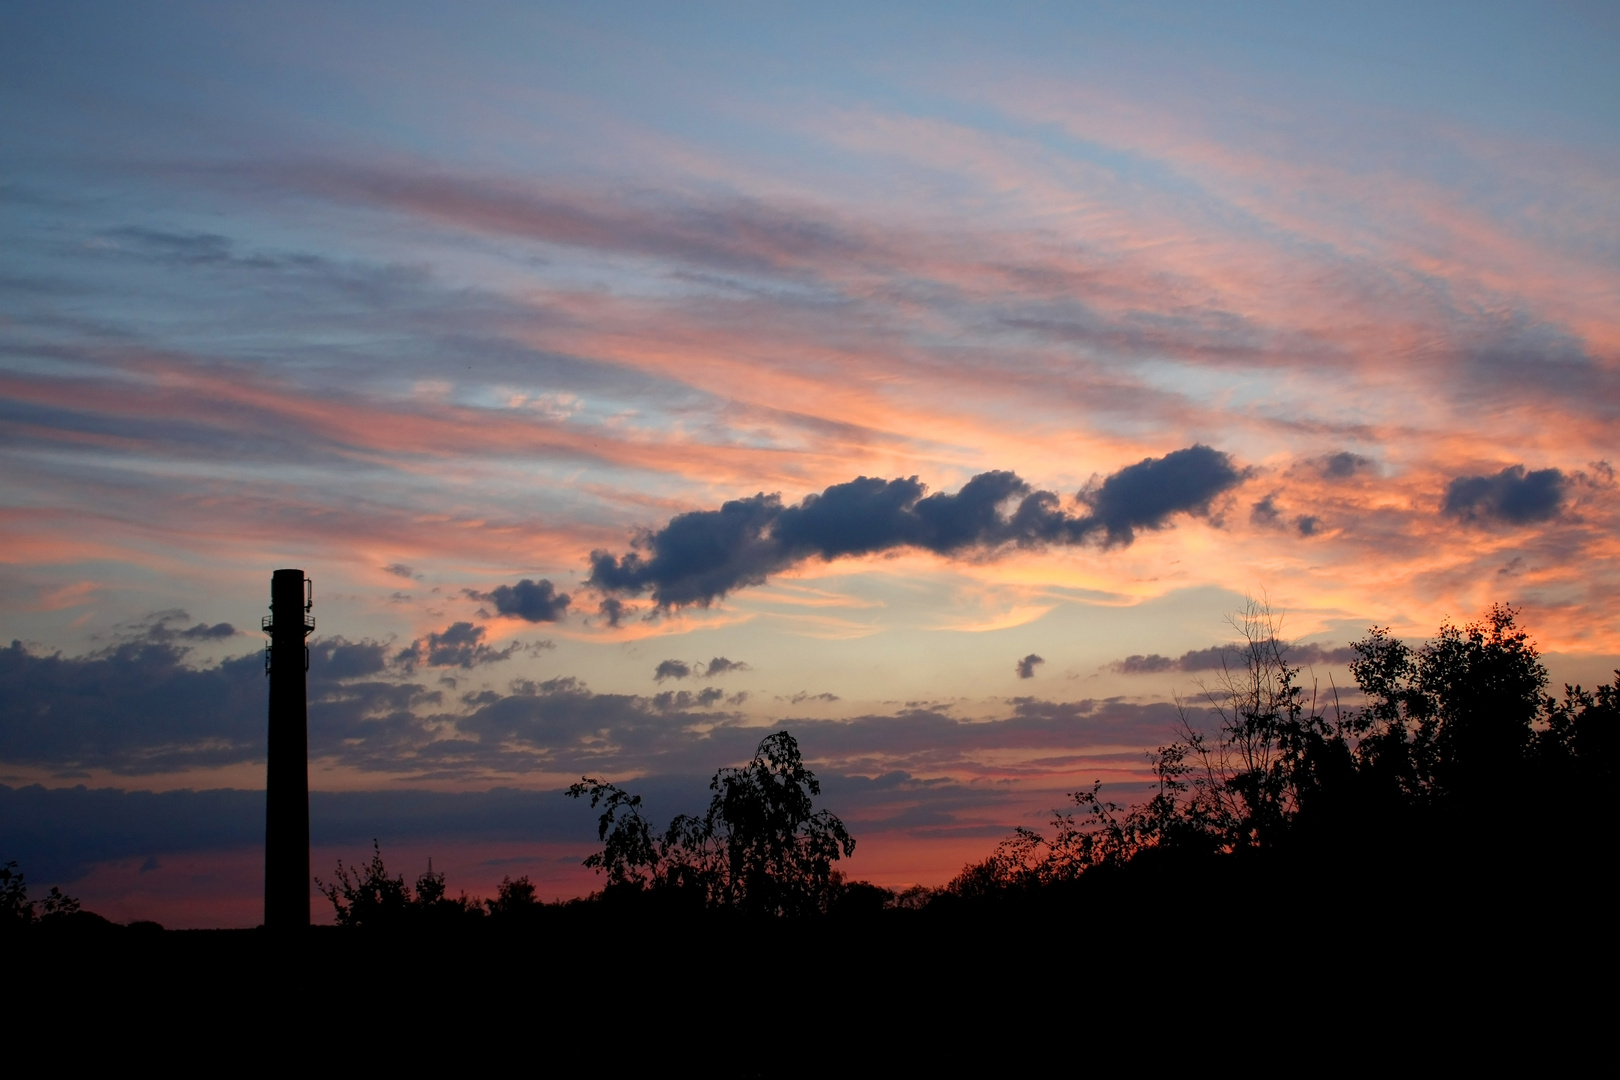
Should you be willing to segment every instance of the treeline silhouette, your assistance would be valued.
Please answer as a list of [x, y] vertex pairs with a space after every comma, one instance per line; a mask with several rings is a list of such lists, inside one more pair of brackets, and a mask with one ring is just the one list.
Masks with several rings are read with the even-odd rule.
[[678, 816], [660, 831], [644, 816], [641, 798], [608, 781], [587, 777], [566, 792], [598, 809], [599, 850], [584, 861], [605, 876], [601, 891], [561, 905], [540, 905], [528, 878], [505, 879], [495, 900], [451, 899], [430, 866], [413, 891], [383, 868], [380, 852], [365, 871], [339, 869], [338, 883], [322, 886], [342, 926], [534, 922], [543, 907], [758, 917], [869, 916], [891, 911], [988, 918], [1089, 903], [1137, 917], [1166, 916], [1200, 895], [1263, 910], [1325, 902], [1384, 908], [1437, 903], [1455, 923], [1554, 895], [1564, 907], [1590, 902], [1615, 844], [1613, 790], [1620, 721], [1620, 682], [1551, 696], [1538, 649], [1504, 604], [1462, 628], [1446, 622], [1432, 640], [1411, 647], [1377, 627], [1351, 646], [1359, 701], [1351, 708], [1304, 685], [1270, 609], [1254, 602], [1231, 619], [1242, 640], [1203, 697], [1216, 729], [1201, 731], [1184, 707], [1178, 737], [1152, 754], [1153, 795], [1129, 808], [1105, 799], [1100, 783], [1071, 795], [1075, 808], [1055, 812], [1047, 830], [1023, 827], [943, 887], [897, 891], [843, 877], [833, 865], [856, 844], [836, 815], [812, 806], [821, 789], [788, 731], [766, 737], [748, 764], [716, 773], [706, 814]]
[[942, 891], [954, 901], [990, 902], [1072, 892], [1083, 886], [1162, 885], [1173, 879], [1219, 878], [1225, 888], [1333, 883], [1356, 893], [1510, 891], [1534, 882], [1538, 888], [1578, 884], [1605, 862], [1615, 846], [1613, 792], [1617, 742], [1620, 738], [1620, 678], [1593, 691], [1567, 685], [1561, 698], [1547, 695], [1548, 673], [1512, 608], [1495, 604], [1481, 621], [1441, 627], [1436, 637], [1413, 648], [1378, 627], [1352, 646], [1357, 657], [1348, 664], [1364, 701], [1353, 708], [1324, 708], [1314, 688], [1308, 696], [1269, 609], [1254, 603], [1232, 621], [1243, 637], [1236, 658], [1203, 696], [1219, 723], [1213, 735], [1195, 728], [1184, 708], [1179, 737], [1154, 754], [1155, 793], [1129, 809], [1102, 799], [1100, 785], [1072, 794], [1077, 810], [1055, 813], [1048, 831], [1021, 828], [983, 861], [968, 867]]
[[445, 874], [434, 872], [430, 858], [427, 869], [417, 878], [413, 887], [407, 884], [403, 875], [391, 876], [386, 868], [376, 839], [372, 859], [363, 866], [347, 867], [339, 860], [334, 881], [327, 883], [315, 878], [316, 887], [333, 906], [335, 924], [342, 927], [395, 928], [448, 927], [491, 918], [505, 927], [532, 918], [540, 906], [533, 883], [527, 876], [503, 878], [494, 899], [471, 898], [463, 891], [455, 897], [448, 896]]

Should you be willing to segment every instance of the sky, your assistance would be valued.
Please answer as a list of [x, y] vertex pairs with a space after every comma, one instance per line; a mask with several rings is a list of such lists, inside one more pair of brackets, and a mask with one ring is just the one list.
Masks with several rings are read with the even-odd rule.
[[1149, 752], [1200, 711], [1247, 602], [1267, 603], [1321, 701], [1354, 704], [1350, 645], [1375, 625], [1415, 641], [1511, 602], [1559, 683], [1603, 683], [1620, 663], [1616, 425], [1620, 372], [1620, 14], [1601, 4], [747, 4], [14, 4], [0, 12], [0, 646], [0, 857], [110, 916], [182, 926], [252, 925], [261, 919], [265, 690], [260, 632], [273, 569], [301, 566], [314, 583], [309, 701], [315, 872], [381, 852], [411, 877], [432, 858], [454, 889], [489, 895], [503, 876], [530, 875], [546, 898], [589, 892], [594, 817], [559, 793], [584, 774], [642, 791], [656, 820], [702, 808], [713, 771], [746, 760], [765, 733], [790, 730], [858, 844], [847, 872], [889, 886], [936, 885], [1095, 781], [1126, 803], [1145, 790]]

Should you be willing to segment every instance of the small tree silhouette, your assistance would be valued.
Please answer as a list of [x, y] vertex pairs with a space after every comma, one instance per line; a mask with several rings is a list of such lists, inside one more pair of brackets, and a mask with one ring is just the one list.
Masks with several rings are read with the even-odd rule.
[[711, 805], [702, 817], [679, 815], [657, 840], [641, 810], [641, 799], [608, 782], [588, 777], [568, 788], [570, 798], [589, 797], [593, 808], [602, 806], [597, 830], [604, 849], [586, 858], [585, 864], [607, 874], [610, 887], [633, 891], [653, 889], [691, 896], [705, 905], [771, 915], [799, 915], [827, 911], [842, 884], [831, 863], [852, 854], [856, 843], [834, 813], [812, 808], [821, 786], [803, 762], [796, 740], [785, 730], [762, 739], [752, 759], [743, 767], [722, 769], [711, 779]]
[[43, 900], [35, 902], [28, 898], [25, 877], [14, 860], [0, 865], [0, 929], [20, 928], [75, 915], [81, 911], [81, 904], [78, 899], [62, 892], [58, 886], [53, 886]]
[[[378, 841], [374, 839], [374, 856], [365, 866], [345, 867], [341, 859], [337, 861], [335, 881], [329, 884], [315, 878], [316, 887], [332, 903], [337, 923], [342, 926], [362, 926], [375, 927], [403, 923], [412, 896], [403, 876], [390, 877], [381, 856]], [[431, 865], [427, 876], [431, 888], [436, 884], [442, 890], [442, 877], [432, 876]]]

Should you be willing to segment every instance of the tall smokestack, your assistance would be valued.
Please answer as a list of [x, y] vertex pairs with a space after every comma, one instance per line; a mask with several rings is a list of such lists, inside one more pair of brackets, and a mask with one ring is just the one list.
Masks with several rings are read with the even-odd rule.
[[301, 569], [280, 569], [273, 572], [271, 613], [261, 624], [271, 639], [266, 654], [266, 669], [269, 680], [269, 712], [265, 862], [265, 926], [272, 929], [308, 927], [310, 920], [309, 811], [308, 787], [306, 677], [309, 656], [304, 637], [314, 629], [311, 585]]

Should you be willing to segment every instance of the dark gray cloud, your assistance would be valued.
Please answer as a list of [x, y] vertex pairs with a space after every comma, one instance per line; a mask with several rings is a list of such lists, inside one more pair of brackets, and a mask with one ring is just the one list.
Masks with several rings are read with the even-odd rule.
[[659, 663], [654, 674], [655, 681], [661, 681], [671, 678], [679, 680], [689, 677], [692, 673], [692, 669], [690, 665], [683, 661], [675, 659], [667, 659]]
[[181, 233], [134, 226], [106, 230], [101, 236], [114, 242], [118, 251], [156, 261], [192, 266], [218, 266], [238, 261], [233, 254], [234, 243], [226, 236], [210, 233]]
[[[1214, 671], [1242, 667], [1247, 646], [1240, 643], [1229, 643], [1188, 651], [1176, 658], [1155, 654], [1135, 654], [1110, 664], [1109, 669], [1121, 674], [1156, 674], [1169, 671], [1192, 672]], [[1357, 655], [1350, 647], [1328, 647], [1315, 643], [1284, 644], [1281, 648], [1285, 661], [1291, 665], [1346, 664]]]
[[1370, 471], [1373, 467], [1373, 463], [1370, 459], [1348, 451], [1343, 451], [1321, 458], [1319, 463], [1322, 474], [1325, 478], [1332, 480], [1346, 479], [1364, 471]]
[[118, 626], [114, 632], [119, 640], [129, 642], [160, 643], [189, 643], [228, 638], [236, 635], [237, 631], [230, 623], [207, 624], [201, 621], [189, 627], [175, 626], [190, 621], [190, 615], [182, 609], [171, 609], [151, 613], [135, 621]]
[[609, 627], [619, 627], [623, 619], [633, 614], [636, 610], [633, 606], [625, 604], [622, 600], [612, 596], [601, 599], [598, 609], [598, 614], [606, 618]]
[[1500, 522], [1519, 525], [1549, 520], [1559, 515], [1569, 480], [1559, 469], [1551, 468], [1526, 472], [1524, 465], [1513, 465], [1491, 476], [1462, 476], [1450, 481], [1442, 503], [1442, 513], [1469, 523]]
[[[264, 791], [239, 789], [183, 790], [162, 792], [0, 785], [0, 852], [17, 861], [32, 883], [68, 882], [82, 876], [92, 864], [113, 859], [144, 858], [150, 862], [174, 854], [259, 846], [264, 836]], [[581, 841], [586, 849], [594, 834], [594, 815], [584, 813], [558, 791], [524, 791], [507, 789], [462, 793], [409, 790], [310, 793], [311, 841], [318, 846], [351, 844], [365, 851], [377, 837], [386, 856], [392, 844], [440, 838], [451, 844], [472, 841]]]
[[1108, 476], [1099, 488], [1080, 497], [1091, 506], [1095, 520], [1107, 529], [1107, 544], [1131, 544], [1136, 528], [1161, 529], [1175, 513], [1208, 514], [1213, 500], [1245, 479], [1249, 472], [1237, 468], [1227, 454], [1200, 444], [1156, 458], [1148, 458]]
[[470, 598], [493, 603], [499, 614], [519, 617], [530, 622], [555, 622], [563, 618], [572, 598], [567, 594], [559, 593], [548, 579], [533, 580], [524, 578], [513, 586], [501, 585], [486, 594], [467, 589], [466, 593]]
[[341, 637], [314, 640], [309, 646], [311, 654], [310, 677], [312, 682], [335, 682], [380, 675], [387, 667], [386, 646], [376, 641], [351, 642]]
[[832, 486], [789, 507], [776, 495], [760, 494], [726, 502], [719, 510], [685, 512], [633, 542], [637, 549], [618, 557], [604, 550], [592, 551], [589, 585], [607, 594], [639, 595], [650, 590], [659, 609], [710, 604], [737, 589], [763, 583], [768, 576], [811, 558], [829, 559], [913, 547], [948, 555], [1011, 546], [1031, 547], [1052, 543], [1077, 543], [1100, 533], [1105, 546], [1131, 544], [1137, 529], [1162, 529], [1175, 513], [1208, 514], [1212, 500], [1246, 477], [1225, 453], [1199, 445], [1130, 465], [1078, 494], [1069, 512], [1054, 492], [1034, 490], [1013, 472], [997, 471], [976, 475], [954, 494], [932, 493], [914, 477], [891, 480], [864, 477]]
[[751, 667], [746, 662], [729, 660], [725, 657], [715, 657], [704, 667], [703, 676], [709, 678], [717, 677], [732, 672], [748, 671]]
[[498, 651], [484, 642], [486, 628], [461, 621], [417, 640], [396, 656], [395, 661], [408, 672], [419, 666], [471, 668], [485, 664], [506, 660], [523, 647], [515, 643]]
[[[707, 780], [719, 766], [744, 761], [765, 732], [786, 728], [796, 734], [823, 787], [820, 804], [839, 814], [859, 838], [879, 829], [920, 836], [983, 836], [987, 849], [1020, 820], [999, 810], [1022, 794], [1008, 785], [975, 783], [937, 776], [937, 768], [992, 745], [1005, 744], [1052, 755], [1082, 744], [1116, 744], [1123, 733], [1146, 746], [1166, 737], [1175, 714], [1168, 708], [1044, 702], [1024, 697], [1013, 701], [1008, 717], [989, 724], [962, 723], [936, 713], [916, 712], [838, 722], [792, 720], [770, 728], [730, 727], [711, 737], [681, 733], [679, 740], [628, 783], [655, 822], [666, 821], [676, 813], [700, 813], [708, 800]], [[0, 852], [18, 861], [33, 884], [70, 884], [102, 861], [139, 859], [154, 867], [176, 854], [258, 848], [264, 836], [264, 791], [233, 789], [154, 792], [113, 789], [14, 787], [0, 784]], [[375, 837], [391, 869], [411, 875], [423, 868], [398, 863], [397, 845], [445, 845], [441, 850], [476, 842], [576, 844], [579, 858], [596, 847], [596, 812], [556, 790], [521, 790], [503, 786], [484, 791], [442, 792], [398, 787], [380, 791], [310, 792], [311, 840], [318, 847], [352, 847], [355, 858], [366, 856]], [[625, 782], [631, 763], [625, 758], [589, 761], [590, 772]], [[899, 744], [913, 760], [897, 766], [873, 767]], [[1130, 785], [1110, 785], [1109, 792], [1124, 803], [1140, 797]], [[649, 715], [653, 723], [669, 731], [671, 717]], [[569, 707], [591, 706], [573, 697]]]
[[1116, 672], [1123, 674], [1153, 674], [1174, 669], [1178, 665], [1175, 659], [1158, 654], [1134, 654], [1110, 665]]
[[1310, 537], [1317, 533], [1321, 524], [1320, 519], [1314, 515], [1299, 515], [1293, 520], [1300, 537]]
[[1277, 492], [1272, 492], [1252, 505], [1250, 518], [1251, 523], [1262, 526], [1270, 526], [1276, 524], [1282, 514], [1275, 501]]
[[[132, 776], [263, 761], [267, 702], [262, 651], [257, 651], [202, 668], [190, 665], [190, 646], [176, 641], [126, 641], [83, 657], [39, 654], [16, 642], [0, 652], [0, 763], [48, 768], [68, 779], [94, 767]], [[339, 754], [357, 762], [397, 757], [404, 747], [432, 738], [418, 712], [439, 702], [440, 694], [398, 679], [383, 644], [333, 638], [311, 642], [308, 686], [311, 753], [317, 756]]]
[[418, 577], [411, 566], [403, 564], [395, 563], [383, 567], [384, 571], [392, 575], [409, 580], [414, 580]]
[[723, 701], [724, 693], [720, 688], [711, 686], [695, 693], [686, 690], [661, 692], [653, 696], [651, 700], [652, 707], [661, 712], [673, 712], [697, 708], [710, 709]]
[[1044, 658], [1032, 653], [1017, 661], [1015, 667], [1017, 675], [1020, 679], [1029, 679], [1034, 677], [1036, 666], [1045, 663]]
[[262, 656], [256, 652], [203, 670], [186, 666], [187, 649], [171, 642], [125, 642], [87, 657], [36, 654], [15, 641], [0, 653], [0, 762], [50, 767], [66, 778], [91, 767], [136, 774], [253, 760], [263, 756], [266, 703]]

